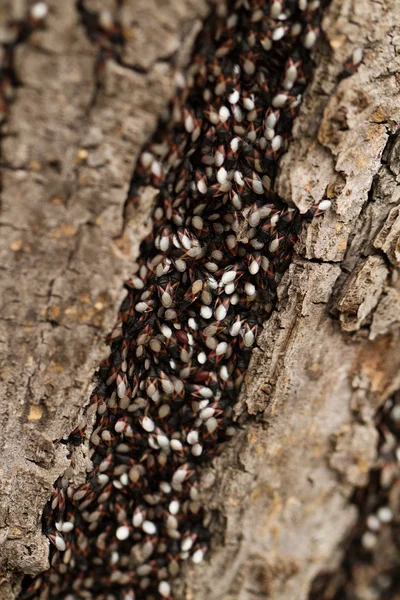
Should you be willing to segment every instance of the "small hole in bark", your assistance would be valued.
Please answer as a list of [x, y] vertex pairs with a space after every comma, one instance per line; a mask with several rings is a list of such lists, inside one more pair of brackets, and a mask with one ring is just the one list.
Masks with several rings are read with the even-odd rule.
[[61, 173], [61, 161], [57, 160], [53, 160], [48, 162], [49, 167], [50, 167], [58, 173]]

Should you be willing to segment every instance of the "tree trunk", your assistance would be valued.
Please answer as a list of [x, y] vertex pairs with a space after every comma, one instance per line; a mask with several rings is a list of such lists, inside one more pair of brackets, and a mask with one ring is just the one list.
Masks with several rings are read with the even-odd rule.
[[[214, 517], [211, 553], [201, 565], [189, 568], [177, 584], [176, 597], [199, 600], [307, 599], [314, 577], [340, 563], [341, 545], [358, 516], [350, 500], [355, 487], [364, 486], [376, 460], [377, 430], [373, 420], [378, 408], [400, 388], [400, 290], [398, 276], [400, 257], [400, 142], [397, 134], [400, 121], [400, 8], [395, 0], [332, 0], [323, 20], [323, 35], [314, 52], [315, 72], [294, 127], [294, 139], [279, 165], [277, 194], [303, 212], [326, 197], [332, 200], [332, 209], [303, 228], [292, 263], [278, 289], [278, 303], [258, 340], [235, 413], [242, 428], [228, 448], [202, 472], [201, 502]], [[41, 529], [41, 515], [56, 479], [68, 468], [67, 447], [61, 442], [81, 423], [96, 368], [105, 352], [103, 338], [111, 331], [142, 239], [150, 229], [153, 192], [150, 188], [135, 211], [125, 209], [132, 172], [143, 144], [151, 137], [175, 90], [174, 72], [187, 64], [195, 38], [209, 9], [205, 1], [176, 0], [162, 3], [137, 0], [124, 3], [86, 1], [79, 9], [72, 0], [49, 0], [45, 29], [35, 29], [14, 46], [13, 71], [17, 80], [2, 128], [1, 145], [2, 186], [1, 193], [1, 375], [0, 598], [13, 599], [22, 574], [35, 574], [48, 567], [48, 543]], [[117, 14], [131, 33], [118, 59], [100, 53], [81, 21], [89, 12], [107, 9]], [[27, 13], [26, 3], [0, 0], [0, 42], [12, 41], [16, 34], [6, 23], [13, 10], [16, 20]], [[82, 483], [89, 460], [84, 444], [75, 453], [75, 481]]]

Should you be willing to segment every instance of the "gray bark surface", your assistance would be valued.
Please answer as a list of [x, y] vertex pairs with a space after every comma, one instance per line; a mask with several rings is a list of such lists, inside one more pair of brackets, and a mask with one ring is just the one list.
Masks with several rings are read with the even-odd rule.
[[[400, 122], [400, 7], [395, 0], [333, 0], [323, 22], [324, 36], [315, 51], [316, 71], [295, 126], [295, 139], [281, 163], [277, 192], [303, 210], [328, 195], [333, 209], [304, 228], [294, 261], [280, 285], [278, 304], [258, 340], [237, 410], [240, 428], [234, 441], [202, 476], [202, 500], [212, 516], [214, 535], [211, 551], [203, 564], [190, 569], [176, 587], [177, 596], [192, 600], [254, 600], [268, 595], [275, 600], [305, 600], [315, 575], [338, 564], [340, 543], [357, 517], [349, 499], [355, 486], [365, 484], [376, 457], [377, 432], [372, 419], [377, 409], [400, 385], [400, 285], [398, 275], [400, 256], [400, 144], [397, 133]], [[141, 240], [150, 226], [151, 189], [135, 212], [124, 212], [130, 178], [142, 144], [150, 137], [175, 88], [171, 55], [180, 66], [187, 61], [194, 36], [207, 12], [205, 1], [126, 2], [123, 17], [133, 31], [118, 63], [108, 59], [104, 71], [94, 76], [97, 51], [87, 38], [74, 2], [51, 0], [47, 30], [35, 33], [16, 50], [16, 68], [21, 84], [11, 105], [1, 146], [3, 173], [0, 222], [1, 279], [0, 370], [0, 599], [11, 599], [19, 573], [35, 573], [47, 567], [48, 543], [41, 532], [41, 513], [56, 478], [67, 468], [66, 447], [60, 443], [80, 422], [90, 394], [93, 374], [104, 353], [103, 337], [112, 329], [123, 294], [123, 282], [131, 273]], [[346, 62], [362, 53], [362, 61], [355, 73], [342, 80]], [[75, 454], [75, 477], [81, 476], [87, 464], [84, 447]], [[117, 10], [113, 2], [86, 1], [89, 10]], [[0, 0], [0, 18], [20, 5]]]

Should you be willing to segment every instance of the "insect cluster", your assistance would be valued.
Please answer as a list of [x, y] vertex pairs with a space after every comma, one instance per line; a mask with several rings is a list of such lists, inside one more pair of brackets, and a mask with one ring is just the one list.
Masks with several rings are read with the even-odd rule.
[[[141, 245], [141, 254], [131, 279], [126, 283], [127, 295], [120, 309], [119, 324], [109, 337], [110, 355], [99, 370], [100, 382], [91, 399], [90, 410], [97, 413], [89, 444], [93, 467], [84, 484], [75, 489], [65, 476], [59, 480], [44, 516], [45, 531], [52, 543], [51, 569], [27, 584], [20, 598], [107, 600], [148, 600], [172, 597], [172, 584], [186, 561], [201, 563], [209, 545], [210, 535], [199, 495], [199, 474], [202, 463], [211, 459], [235, 433], [233, 410], [260, 327], [274, 307], [277, 284], [290, 261], [302, 216], [279, 199], [273, 188], [279, 158], [287, 147], [293, 122], [312, 69], [309, 53], [317, 38], [321, 9], [319, 0], [239, 0], [228, 5], [218, 3], [215, 16], [206, 23], [187, 75], [177, 74], [178, 91], [172, 103], [170, 122], [164, 124], [140, 157], [130, 188], [130, 204], [135, 206], [143, 186], [151, 185], [158, 190], [153, 216], [154, 229]], [[326, 199], [309, 211], [308, 218], [330, 207]], [[75, 430], [69, 442], [80, 443], [85, 430]]]
[[400, 416], [400, 394], [398, 393], [383, 405], [376, 417], [376, 425], [379, 435], [377, 458], [367, 486], [356, 490], [353, 500], [359, 511], [359, 518], [347, 546], [344, 558], [338, 571], [321, 577], [315, 581], [314, 588], [309, 600], [391, 600], [398, 597], [400, 589]]

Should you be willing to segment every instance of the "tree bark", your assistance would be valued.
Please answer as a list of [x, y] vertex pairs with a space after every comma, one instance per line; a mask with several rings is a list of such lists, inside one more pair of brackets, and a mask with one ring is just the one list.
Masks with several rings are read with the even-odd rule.
[[[280, 165], [277, 193], [303, 211], [328, 195], [334, 208], [304, 228], [295, 257], [280, 286], [278, 303], [258, 340], [236, 412], [242, 427], [231, 446], [202, 473], [202, 502], [213, 517], [213, 542], [208, 561], [188, 570], [178, 584], [177, 597], [199, 600], [307, 599], [312, 581], [320, 571], [334, 568], [340, 558], [340, 545], [357, 517], [350, 500], [354, 487], [365, 485], [376, 456], [377, 431], [373, 421], [376, 411], [400, 386], [400, 288], [398, 274], [400, 258], [400, 142], [397, 134], [400, 121], [400, 8], [395, 0], [333, 0], [323, 19], [324, 35], [314, 52], [315, 73], [294, 128], [294, 139]], [[79, 424], [89, 397], [93, 374], [105, 350], [101, 339], [112, 329], [123, 294], [123, 282], [129, 275], [141, 241], [149, 229], [153, 193], [149, 188], [135, 214], [124, 211], [132, 171], [143, 143], [151, 136], [174, 91], [173, 71], [186, 65], [194, 38], [208, 10], [205, 2], [125, 2], [126, 25], [133, 33], [118, 62], [109, 58], [99, 72], [97, 48], [88, 39], [73, 1], [50, 1], [47, 27], [16, 47], [15, 68], [20, 84], [7, 114], [1, 142], [2, 184], [1, 239], [1, 387], [0, 597], [10, 599], [21, 573], [34, 574], [47, 567], [48, 544], [41, 532], [41, 514], [55, 480], [68, 466], [65, 446], [59, 442]], [[83, 446], [74, 477], [83, 478], [88, 459]], [[0, 0], [0, 16], [20, 6]], [[87, 2], [86, 10], [103, 10], [105, 2]], [[5, 25], [0, 35], [11, 35]]]

